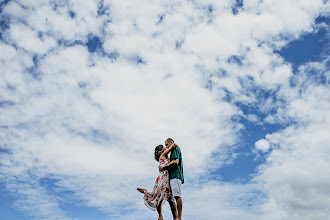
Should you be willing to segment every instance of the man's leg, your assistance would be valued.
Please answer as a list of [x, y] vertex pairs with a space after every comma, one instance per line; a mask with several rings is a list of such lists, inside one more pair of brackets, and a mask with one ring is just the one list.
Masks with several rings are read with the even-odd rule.
[[162, 208], [161, 210], [162, 203], [160, 203], [158, 207], [157, 205], [157, 209], [158, 215], [159, 215], [158, 220], [163, 220], [162, 213]]
[[177, 210], [176, 205], [174, 201], [168, 201], [170, 206], [173, 217], [174, 220], [177, 219]]
[[177, 214], [177, 220], [181, 220], [182, 214], [182, 207], [181, 190], [181, 180], [179, 179], [171, 179], [170, 182], [170, 184], [172, 192], [173, 195], [176, 200]]
[[177, 196], [174, 198], [176, 199], [177, 207], [178, 215], [178, 219], [182, 220], [181, 219], [182, 215], [182, 198]]

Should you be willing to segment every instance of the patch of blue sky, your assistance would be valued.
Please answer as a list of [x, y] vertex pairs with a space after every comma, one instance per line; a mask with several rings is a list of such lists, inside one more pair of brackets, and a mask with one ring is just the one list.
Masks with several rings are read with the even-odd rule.
[[[305, 74], [307, 74], [308, 78], [304, 83], [311, 83], [311, 82], [315, 84], [321, 84], [325, 85], [329, 83], [327, 79], [327, 71], [328, 71], [330, 66], [329, 63], [330, 61], [328, 61], [327, 65], [327, 69], [323, 70], [317, 69], [312, 68], [308, 70]], [[305, 82], [307, 81], [308, 79], [308, 82]]]
[[34, 55], [32, 61], [33, 59], [33, 65], [30, 67], [26, 69], [27, 73], [31, 75], [34, 79], [39, 80], [41, 79], [42, 75], [40, 71], [38, 71], [39, 59], [40, 58], [36, 55]]
[[9, 24], [10, 18], [7, 16], [2, 16], [4, 15], [0, 16], [0, 27], [2, 31], [3, 31], [9, 28]]
[[29, 127], [27, 123], [18, 123], [18, 124], [13, 126], [13, 128], [18, 129], [27, 129], [25, 130], [29, 129]]
[[[210, 71], [206, 68], [204, 66], [196, 65], [196, 69], [198, 69], [203, 76], [203, 87], [208, 90], [211, 91], [213, 88], [213, 81], [210, 79], [213, 77], [222, 78], [228, 75], [227, 71], [223, 70], [224, 69], [219, 69], [215, 71]], [[229, 102], [231, 99], [231, 93], [226, 88], [222, 89], [225, 91], [226, 95], [223, 99], [223, 101], [225, 101]]]
[[97, 51], [102, 50], [103, 46], [103, 44], [100, 38], [100, 37], [92, 35], [91, 33], [88, 37], [88, 40], [86, 44], [89, 52], [92, 53]]
[[29, 217], [24, 215], [23, 212], [24, 211], [19, 211], [15, 206], [14, 204], [16, 200], [17, 199], [13, 197], [5, 190], [5, 186], [2, 184], [0, 184], [0, 195], [1, 193], [0, 202], [0, 219], [7, 220], [25, 220], [32, 219]]
[[[56, 183], [61, 180], [53, 176], [48, 177], [39, 180], [40, 187], [44, 188], [51, 197], [56, 198], [62, 198], [58, 201], [60, 209], [67, 213], [69, 218], [83, 220], [92, 219], [99, 220], [108, 219], [108, 216], [96, 208], [84, 206], [82, 201], [78, 199], [74, 192], [65, 189], [61, 187]], [[19, 214], [19, 210], [14, 207], [6, 207], [5, 211], [6, 210], [11, 211], [11, 214], [15, 215]], [[9, 198], [14, 202], [16, 198]], [[30, 218], [23, 218], [16, 218], [19, 219], [31, 219]], [[1, 218], [1, 213], [0, 216]]]
[[116, 61], [119, 57], [120, 56], [118, 52], [116, 51], [110, 52], [108, 53], [104, 51], [102, 39], [98, 36], [92, 35], [94, 34], [89, 34], [87, 43], [86, 44], [87, 47], [89, 52], [92, 53], [99, 53], [103, 56], [108, 57], [112, 62]]
[[227, 60], [228, 63], [233, 63], [239, 66], [243, 65], [242, 64], [242, 59], [243, 61], [244, 57], [235, 55], [230, 56]]
[[35, 67], [38, 67], [39, 62], [38, 57], [37, 55], [34, 55], [32, 61], [33, 59], [33, 63]]
[[43, 38], [43, 33], [40, 31], [38, 31], [38, 38], [42, 40]]
[[66, 124], [67, 125], [63, 125], [67, 130], [68, 133], [72, 135], [81, 137], [92, 142], [99, 143], [104, 143], [109, 141], [112, 140], [111, 136], [105, 132], [102, 131], [94, 128], [90, 128], [86, 130], [88, 131], [77, 130], [72, 128], [68, 125]]
[[[277, 99], [276, 94], [277, 90], [266, 90], [251, 84], [246, 84], [250, 88], [244, 88], [255, 94], [258, 101], [258, 103], [246, 104], [238, 102], [233, 103], [247, 116], [251, 115], [255, 116], [255, 120], [250, 121], [248, 117], [236, 116], [232, 118], [233, 121], [244, 126], [239, 135], [240, 140], [233, 148], [233, 154], [237, 155], [231, 164], [226, 165], [217, 170], [213, 171], [210, 176], [215, 179], [220, 179], [226, 182], [231, 182], [248, 183], [257, 173], [257, 167], [261, 164], [265, 162], [263, 154], [268, 154], [266, 153], [260, 153], [261, 157], [256, 160], [255, 143], [261, 139], [264, 139], [267, 134], [270, 134], [285, 128], [288, 124], [273, 124], [265, 123], [264, 120], [268, 115], [276, 114], [278, 106], [272, 104], [272, 108], [265, 111], [260, 110], [260, 106], [264, 104], [269, 97], [275, 102], [280, 103], [284, 100]], [[234, 102], [233, 94], [226, 90], [225, 89], [226, 95], [223, 99], [223, 101], [230, 102]], [[235, 58], [233, 62], [237, 62]]]
[[[10, 126], [1, 121], [0, 122], [0, 132], [6, 133], [4, 132], [8, 130], [9, 129], [13, 129], [11, 128], [17, 129], [15, 128], [20, 129], [19, 125], [13, 125], [15, 126], [10, 125]], [[0, 149], [7, 149], [7, 146], [3, 144], [5, 142], [1, 139], [1, 135], [0, 137], [0, 141], [1, 145], [0, 144]]]
[[53, 7], [53, 10], [56, 11], [59, 9], [57, 8], [66, 7], [68, 3], [66, 2], [68, 1], [50, 1], [50, 3]]
[[208, 9], [208, 13], [211, 14], [212, 14], [214, 9], [213, 6], [214, 5], [209, 5], [207, 9]]
[[[269, 115], [276, 114], [279, 107], [280, 107], [285, 104], [285, 100], [282, 99], [277, 96], [277, 92], [278, 92], [280, 88], [279, 85], [276, 89], [272, 90], [268, 90], [264, 88], [255, 86], [252, 84], [246, 83], [245, 80], [241, 79], [239, 81], [244, 89], [254, 94], [255, 98], [256, 96], [257, 103], [250, 103], [244, 104], [246, 103], [237, 102], [235, 103], [237, 107], [242, 110], [245, 115], [254, 114], [258, 117], [260, 121], [262, 121]], [[264, 109], [261, 108], [265, 103], [271, 99], [272, 103], [271, 107]]]
[[79, 82], [78, 84], [79, 88], [86, 89], [88, 84], [87, 82]]
[[[299, 94], [302, 95], [307, 88], [308, 88], [311, 83], [318, 85], [322, 85], [327, 86], [330, 82], [329, 76], [327, 76], [327, 71], [328, 70], [330, 66], [329, 64], [326, 71], [322, 71], [313, 69], [310, 69], [307, 73], [303, 73], [308, 77], [301, 77], [300, 73], [299, 72], [290, 78], [290, 86], [293, 88], [299, 86]], [[302, 80], [303, 78], [303, 82]]]
[[69, 13], [68, 11], [70, 17], [73, 19], [76, 17], [76, 13], [74, 11], [70, 10], [69, 9]]
[[7, 91], [14, 92], [16, 91], [16, 86], [9, 84], [7, 84], [6, 87]]
[[92, 34], [89, 34], [88, 37], [87, 42], [80, 40], [68, 41], [70, 40], [61, 39], [57, 40], [57, 42], [58, 46], [67, 47], [73, 47], [77, 45], [81, 45], [86, 46], [89, 52], [92, 53], [98, 53], [102, 56], [107, 57], [113, 62], [117, 60], [119, 57], [120, 56], [118, 52], [116, 51], [109, 52], [105, 52], [103, 47], [103, 43], [100, 37]]
[[[0, 154], [12, 154], [12, 152], [3, 145], [2, 147], [0, 144]], [[2, 164], [0, 162], [0, 168]], [[1, 125], [0, 128], [1, 130]]]
[[40, 137], [44, 137], [47, 133], [47, 129], [44, 129], [39, 119], [43, 117], [42, 116], [36, 117], [35, 120], [33, 120], [26, 122], [20, 122], [14, 125], [7, 126], [7, 130], [8, 129], [14, 130], [12, 134], [19, 136], [19, 132], [16, 133], [16, 131], [26, 131], [30, 132], [30, 133]]
[[175, 45], [176, 49], [180, 49], [181, 48], [183, 43], [184, 43], [184, 39], [179, 39], [181, 40], [177, 40], [175, 43]]
[[250, 181], [258, 172], [257, 167], [261, 164], [265, 162], [265, 157], [261, 157], [258, 159], [256, 159], [256, 155], [254, 151], [255, 143], [259, 140], [265, 138], [266, 134], [274, 132], [284, 128], [284, 126], [279, 124], [257, 124], [248, 120], [244, 118], [240, 118], [239, 122], [244, 125], [244, 127], [239, 134], [240, 140], [235, 147], [234, 154], [238, 156], [234, 158], [232, 163], [224, 166], [210, 173], [210, 177], [211, 176], [216, 179], [220, 179], [225, 182], [246, 183]]
[[91, 98], [89, 94], [89, 86], [88, 82], [80, 81], [82, 82], [78, 82], [78, 84], [77, 84], [80, 90], [80, 93], [84, 99], [85, 98], [89, 103], [93, 102], [91, 100]]
[[60, 204], [60, 208], [66, 213], [69, 213], [69, 217], [73, 219], [86, 220], [92, 220], [90, 219], [96, 220], [100, 220], [109, 219], [109, 215], [104, 213], [101, 211], [99, 209], [88, 206], [78, 205], [81, 204], [79, 201], [71, 201], [73, 202]]
[[330, 16], [326, 17], [327, 16], [320, 16], [316, 18], [315, 21], [316, 24], [325, 23], [326, 24], [330, 24]]
[[[315, 62], [319, 61], [329, 55], [329, 49], [330, 45], [329, 40], [329, 31], [324, 27], [317, 30], [316, 32], [303, 35], [302, 37], [296, 40], [292, 41], [285, 47], [281, 51], [277, 52], [288, 62], [292, 64], [295, 72], [299, 66], [308, 62]], [[318, 22], [321, 22], [330, 20], [327, 18], [321, 17], [315, 20]]]
[[99, 6], [97, 12], [98, 16], [104, 16], [102, 15], [109, 16], [110, 14], [110, 8], [109, 6], [105, 6], [104, 4], [104, 0], [102, 0], [99, 2]]
[[70, 217], [74, 219], [76, 218], [82, 220], [87, 220], [91, 219], [96, 220], [113, 219], [117, 219], [120, 217], [133, 213], [137, 210], [131, 209], [129, 205], [119, 204], [112, 203], [111, 206], [116, 211], [111, 213], [105, 213], [101, 210], [95, 207], [88, 206], [84, 206], [84, 202], [79, 200], [74, 199], [70, 201], [68, 201], [68, 200], [61, 203], [60, 202], [60, 207], [64, 212], [69, 213]]
[[0, 100], [0, 108], [12, 107], [13, 106], [17, 103], [14, 102], [9, 100]]
[[0, 2], [0, 14], [2, 12], [4, 7], [10, 0], [4, 0]]
[[63, 39], [59, 39], [58, 38], [57, 43], [58, 46], [71, 47], [78, 45], [85, 45], [83, 41], [79, 40], [71, 41]]
[[112, 61], [116, 61], [119, 57], [119, 53], [115, 51], [114, 52], [106, 53], [105, 55]]
[[206, 9], [207, 9], [206, 11], [207, 23], [212, 23], [213, 21], [213, 14], [214, 8], [212, 4], [211, 4], [209, 5], [208, 5]]
[[202, 13], [203, 13], [199, 18], [201, 21], [209, 23], [209, 24], [213, 22], [214, 15], [213, 14], [214, 10], [214, 6], [211, 4], [205, 4], [204, 6], [204, 4], [200, 6], [197, 6]]
[[[220, 99], [222, 99], [222, 101], [226, 102], [230, 102], [228, 103], [232, 102], [233, 98], [233, 93], [228, 90], [229, 89], [223, 88], [224, 96]], [[205, 85], [212, 86], [212, 84], [211, 84], [207, 84]], [[212, 89], [212, 87], [209, 87], [209, 89]]]
[[161, 24], [163, 21], [165, 17], [165, 14], [162, 14], [158, 16], [159, 18], [158, 23], [157, 21], [157, 25]]
[[[117, 202], [112, 203], [111, 206], [115, 211], [111, 213], [109, 213], [109, 216], [111, 216], [111, 219], [118, 219], [119, 217], [123, 217], [131, 214], [136, 212], [136, 209], [131, 206], [132, 205], [126, 202], [117, 201]], [[143, 218], [139, 218], [141, 219], [145, 219], [145, 217]], [[135, 219], [139, 219], [138, 217]], [[132, 193], [137, 193], [135, 192], [134, 192]]]
[[107, 141], [111, 140], [110, 136], [106, 133], [100, 130], [96, 129], [91, 129], [90, 134], [89, 134], [92, 139], [95, 143], [96, 140], [98, 142]]
[[128, 61], [132, 62], [133, 63], [138, 65], [139, 64], [146, 64], [146, 61], [141, 57], [137, 55], [138, 56], [134, 56], [128, 57]]
[[[272, 133], [285, 128], [288, 124], [279, 124], [257, 123], [241, 117], [236, 120], [245, 127], [240, 131], [240, 141], [235, 148], [234, 152], [237, 156], [232, 163], [212, 172], [211, 176], [217, 179], [219, 178], [223, 181], [228, 182], [236, 182], [245, 183], [250, 181], [257, 173], [257, 167], [265, 162], [265, 157], [260, 157], [256, 160], [256, 155], [254, 151], [255, 143], [259, 140], [265, 138], [266, 134]], [[304, 35], [299, 39], [291, 42], [283, 50], [279, 52], [281, 56], [283, 56], [286, 61], [291, 63], [297, 70], [297, 67], [312, 61], [320, 61], [328, 54], [329, 46], [329, 38], [327, 28], [320, 28], [317, 32]], [[250, 88], [244, 88], [256, 95], [259, 105], [247, 105], [240, 103], [235, 103], [244, 113], [246, 115], [252, 114], [257, 116], [259, 121], [263, 121], [267, 115], [276, 113], [277, 109], [276, 105], [271, 105], [274, 107], [265, 112], [260, 111], [258, 106], [270, 98], [277, 102], [282, 102], [276, 98], [276, 90], [269, 91], [256, 87], [252, 84], [246, 83], [241, 84]], [[309, 82], [319, 83], [323, 84], [328, 83], [325, 73], [315, 70], [310, 70], [308, 77]], [[235, 56], [231, 56], [228, 61], [240, 65], [242, 58]], [[232, 99], [232, 94], [227, 90], [224, 100], [230, 102]], [[328, 18], [321, 17], [315, 20], [320, 23], [328, 21]], [[294, 82], [294, 77], [290, 80]]]
[[242, 11], [243, 5], [243, 0], [235, 0], [235, 2], [232, 6], [232, 12], [235, 16], [236, 15], [238, 14], [241, 9]]
[[3, 129], [8, 129], [10, 127], [7, 125], [3, 125], [1, 121], [0, 123], [0, 130]]
[[41, 187], [47, 190], [47, 191], [50, 195], [54, 195], [56, 197], [64, 198], [69, 202], [73, 200], [74, 200], [75, 196], [74, 192], [66, 189], [60, 186], [58, 183], [61, 180], [52, 175], [48, 176], [50, 177], [41, 178], [39, 181], [40, 187]]
[[98, 17], [105, 16], [107, 19], [104, 20], [102, 25], [101, 26], [101, 31], [102, 35], [107, 35], [106, 30], [107, 25], [112, 22], [112, 18], [111, 16], [110, 9], [111, 9], [109, 5], [104, 6], [104, 0], [101, 0], [99, 6], [98, 5], [97, 15]]
[[212, 91], [213, 87], [213, 81], [209, 79], [210, 80], [208, 80], [205, 82], [203, 87], [208, 90], [211, 91]]
[[248, 208], [256, 207], [265, 203], [268, 196], [264, 191], [258, 189], [254, 189], [256, 190], [250, 190], [248, 194], [245, 198], [242, 198], [241, 197], [240, 202], [242, 202], [242, 206], [244, 206]]
[[2, 36], [4, 32], [8, 29], [9, 29], [10, 18], [7, 16], [2, 15], [0, 10], [0, 41], [4, 40], [3, 39], [3, 36]]
[[167, 74], [162, 78], [165, 79], [169, 79], [173, 77], [173, 74], [169, 73]]

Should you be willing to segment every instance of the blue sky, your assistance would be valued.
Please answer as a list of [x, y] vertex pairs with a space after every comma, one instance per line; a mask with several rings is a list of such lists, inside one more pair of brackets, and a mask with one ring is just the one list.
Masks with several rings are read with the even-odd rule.
[[[325, 173], [330, 168], [329, 139], [330, 126], [329, 55], [329, 1], [289, 0], [161, 1], [156, 2], [144, 1], [30, 1], [13, 0], [0, 2], [0, 197], [0, 219], [155, 219], [158, 214], [147, 209], [135, 187], [143, 187], [151, 190], [158, 172], [157, 163], [153, 158], [153, 148], [170, 136], [180, 145], [183, 155], [185, 178], [182, 195], [184, 203], [183, 219], [252, 219], [326, 219], [329, 215], [329, 192], [330, 176]], [[171, 219], [170, 208], [166, 204], [163, 209], [165, 219]]]

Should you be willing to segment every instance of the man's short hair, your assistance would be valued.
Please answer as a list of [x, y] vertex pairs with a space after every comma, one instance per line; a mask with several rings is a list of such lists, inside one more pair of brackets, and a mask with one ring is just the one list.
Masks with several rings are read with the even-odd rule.
[[174, 143], [174, 140], [171, 138], [167, 138], [165, 142], [165, 143], [172, 142]]

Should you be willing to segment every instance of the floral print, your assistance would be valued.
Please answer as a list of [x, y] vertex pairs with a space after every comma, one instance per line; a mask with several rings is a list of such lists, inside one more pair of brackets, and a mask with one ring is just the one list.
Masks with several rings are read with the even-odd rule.
[[[155, 211], [160, 204], [166, 202], [166, 201], [171, 199], [172, 196], [170, 188], [169, 179], [169, 174], [167, 170], [165, 170], [161, 172], [160, 171], [159, 175], [156, 180], [152, 192], [147, 192], [149, 191], [145, 190], [143, 199], [146, 206], [150, 209]], [[160, 165], [164, 165], [168, 163], [169, 163], [169, 159], [164, 160], [160, 157]]]

